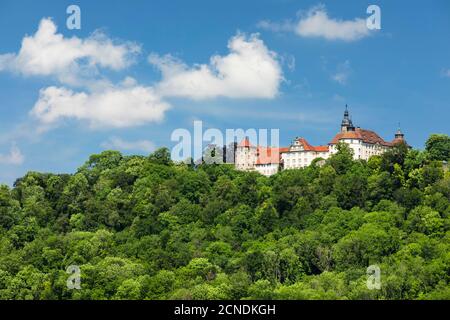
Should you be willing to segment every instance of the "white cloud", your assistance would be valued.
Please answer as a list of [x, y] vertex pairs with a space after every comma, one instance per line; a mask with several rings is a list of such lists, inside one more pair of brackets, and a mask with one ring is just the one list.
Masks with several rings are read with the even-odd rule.
[[239, 34], [229, 40], [228, 46], [230, 53], [224, 56], [215, 55], [211, 57], [209, 64], [203, 64], [190, 67], [170, 55], [160, 56], [153, 54], [149, 56], [149, 62], [157, 67], [162, 72], [162, 81], [155, 87], [162, 96], [172, 96], [187, 97], [193, 99], [205, 99], [217, 97], [244, 98], [274, 98], [278, 93], [280, 84], [283, 79], [282, 70], [275, 53], [269, 50], [256, 33], [247, 38], [244, 34]]
[[257, 23], [257, 27], [262, 29], [271, 31], [276, 32], [291, 32], [295, 30], [295, 26], [292, 22], [292, 21], [287, 20], [281, 23], [273, 22], [269, 20], [263, 20]]
[[298, 35], [305, 37], [322, 37], [328, 40], [337, 40], [352, 41], [360, 39], [369, 35], [370, 30], [367, 27], [365, 19], [357, 18], [353, 20], [341, 20], [329, 18], [327, 13], [324, 7], [320, 6], [311, 9], [304, 18], [300, 19], [295, 30]]
[[23, 163], [24, 159], [24, 157], [19, 148], [14, 144], [13, 144], [10, 149], [9, 153], [7, 154], [0, 154], [0, 164], [19, 165]]
[[[40, 89], [39, 98], [30, 112], [31, 116], [39, 122], [39, 132], [56, 127], [66, 120], [74, 120], [86, 122], [91, 128], [107, 127], [114, 128], [123, 128], [161, 121], [170, 106], [163, 97], [179, 96], [194, 99], [202, 99], [218, 97], [243, 98], [274, 98], [278, 93], [280, 84], [283, 79], [282, 71], [277, 54], [269, 50], [256, 34], [249, 36], [239, 34], [229, 40], [228, 47], [230, 52], [223, 56], [216, 55], [211, 57], [209, 64], [195, 65], [190, 67], [169, 55], [163, 56], [151, 55], [148, 60], [162, 72], [162, 79], [153, 86], [140, 85], [133, 78], [126, 78], [121, 84], [114, 84], [107, 78], [101, 75], [102, 69], [121, 70], [133, 63], [135, 55], [140, 52], [140, 47], [130, 42], [116, 43], [98, 31], [86, 38], [71, 37], [67, 38], [57, 32], [57, 27], [51, 19], [47, 18], [41, 20], [38, 30], [35, 34], [23, 38], [21, 47], [18, 53], [8, 53], [0, 55], [0, 70], [13, 72], [27, 76], [51, 76], [61, 84]], [[294, 67], [294, 61], [290, 61], [290, 66]]]
[[346, 85], [351, 72], [350, 62], [348, 60], [338, 65], [336, 73], [334, 73], [331, 77], [332, 80], [342, 85]]
[[370, 31], [367, 27], [365, 19], [360, 18], [356, 18], [352, 20], [345, 20], [330, 18], [324, 6], [320, 5], [312, 8], [305, 15], [301, 16], [297, 22], [289, 22], [278, 23], [267, 21], [261, 21], [258, 25], [260, 28], [277, 32], [284, 32], [288, 31], [293, 32], [300, 36], [312, 38], [315, 37], [322, 38], [329, 40], [355, 41], [370, 35]]
[[11, 67], [11, 66], [14, 62], [15, 56], [14, 54], [0, 54], [0, 71], [3, 71]]
[[89, 37], [85, 39], [81, 39], [77, 37], [66, 38], [61, 34], [57, 32], [57, 27], [49, 17], [41, 20], [38, 30], [34, 35], [23, 37], [21, 48], [18, 54], [9, 53], [0, 55], [0, 70], [7, 70], [19, 73], [26, 76], [56, 76], [60, 82], [72, 84], [76, 84], [79, 76], [91, 75], [96, 73], [98, 67], [119, 70], [123, 69], [130, 65], [134, 60], [134, 55], [140, 51], [140, 47], [134, 43], [128, 42], [119, 44], [115, 43], [101, 32], [95, 32]]
[[442, 70], [442, 75], [445, 77], [450, 77], [450, 69], [446, 69]]
[[118, 137], [112, 137], [107, 141], [102, 143], [102, 147], [106, 149], [114, 149], [128, 151], [126, 150], [137, 151], [142, 151], [148, 153], [153, 152], [155, 148], [155, 146], [153, 142], [148, 140], [128, 141], [126, 141]]
[[161, 100], [151, 87], [145, 87], [136, 84], [133, 79], [129, 78], [123, 83], [117, 86], [112, 86], [91, 92], [75, 92], [70, 89], [52, 86], [41, 90], [39, 98], [30, 113], [41, 122], [43, 130], [58, 125], [61, 120], [66, 119], [73, 119], [87, 121], [91, 127], [108, 127], [121, 128], [135, 126], [150, 122], [160, 122], [164, 117], [164, 112], [170, 108], [169, 104]]

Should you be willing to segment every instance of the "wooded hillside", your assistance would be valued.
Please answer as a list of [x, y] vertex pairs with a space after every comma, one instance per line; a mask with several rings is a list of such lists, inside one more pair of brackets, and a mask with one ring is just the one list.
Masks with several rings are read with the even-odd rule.
[[[443, 161], [450, 160], [450, 138], [446, 135], [433, 135], [428, 139], [425, 151], [411, 150], [402, 144], [382, 156], [374, 156], [368, 161], [353, 161], [351, 153], [345, 145], [322, 166], [312, 165], [305, 169], [283, 171], [269, 178], [250, 172], [238, 172], [230, 165], [208, 165], [192, 166], [172, 163], [167, 149], [159, 149], [149, 156], [125, 156], [113, 150], [92, 156], [75, 174], [48, 174], [31, 172], [16, 182], [14, 187], [0, 186], [0, 299], [338, 299], [450, 299], [450, 175]], [[68, 290], [66, 267], [77, 264], [81, 269], [81, 290]], [[381, 290], [368, 290], [366, 268], [374, 264], [381, 268]]]

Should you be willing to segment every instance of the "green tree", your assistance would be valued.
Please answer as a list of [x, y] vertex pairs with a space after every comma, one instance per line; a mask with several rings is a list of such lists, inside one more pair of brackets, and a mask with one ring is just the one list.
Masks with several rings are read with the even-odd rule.
[[439, 212], [435, 211], [431, 208], [426, 206], [417, 207], [409, 213], [407, 221], [408, 227], [413, 231], [417, 231], [422, 233], [429, 234], [437, 233], [443, 231], [444, 221], [440, 216]]
[[328, 160], [328, 162], [335, 170], [339, 175], [343, 174], [349, 170], [353, 163], [353, 150], [345, 143], [340, 143], [336, 145], [337, 152], [330, 156]]
[[427, 140], [425, 144], [429, 157], [432, 160], [448, 161], [450, 158], [450, 137], [446, 134], [432, 134]]
[[156, 150], [149, 156], [149, 160], [154, 163], [164, 165], [168, 165], [172, 164], [172, 162], [170, 156], [170, 152], [168, 148], [160, 148]]

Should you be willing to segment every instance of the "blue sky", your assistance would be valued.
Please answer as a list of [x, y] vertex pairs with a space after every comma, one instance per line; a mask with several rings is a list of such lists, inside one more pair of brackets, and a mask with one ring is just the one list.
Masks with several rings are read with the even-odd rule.
[[[345, 104], [349, 106], [355, 125], [376, 131], [387, 140], [391, 140], [399, 122], [410, 144], [420, 149], [431, 133], [449, 133], [450, 69], [450, 3], [446, 1], [310, 1], [272, 0], [245, 1], [14, 1], [2, 0], [0, 4], [0, 182], [9, 184], [28, 171], [73, 172], [92, 154], [112, 147], [128, 154], [147, 154], [155, 147], [175, 145], [169, 138], [175, 128], [193, 129], [192, 120], [202, 120], [205, 128], [217, 128], [224, 131], [228, 128], [280, 128], [280, 143], [287, 146], [295, 136], [303, 136], [312, 144], [327, 144], [338, 130]], [[374, 31], [362, 28], [370, 3], [381, 7], [381, 30]], [[71, 3], [81, 7], [81, 30], [68, 30], [66, 9]]]

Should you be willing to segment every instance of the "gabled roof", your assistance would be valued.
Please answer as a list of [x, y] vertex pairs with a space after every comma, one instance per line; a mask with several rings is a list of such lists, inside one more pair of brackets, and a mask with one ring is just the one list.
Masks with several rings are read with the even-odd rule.
[[340, 140], [345, 139], [352, 139], [361, 140], [365, 143], [372, 144], [379, 144], [385, 146], [392, 146], [392, 143], [388, 142], [381, 138], [378, 134], [373, 131], [359, 128], [356, 128], [355, 131], [341, 132], [335, 135], [335, 136], [329, 144], [331, 145], [338, 144]]
[[329, 151], [329, 147], [327, 146], [318, 146], [314, 147], [315, 151], [318, 152], [327, 152]]
[[324, 152], [328, 152], [328, 146], [313, 146], [307, 142], [307, 140], [303, 138], [298, 138], [294, 141], [297, 141], [302, 145], [304, 150], [307, 151]]
[[239, 144], [238, 147], [252, 147], [252, 146], [248, 137], [244, 138]]
[[258, 147], [257, 152], [258, 157], [257, 158], [256, 164], [279, 164], [280, 162], [280, 157], [279, 148], [262, 147]]
[[238, 147], [256, 148], [257, 155], [257, 159], [256, 164], [279, 164], [281, 161], [281, 154], [289, 151], [289, 147], [269, 147], [257, 146], [253, 146], [248, 138], [244, 138], [238, 145]]
[[258, 157], [257, 160], [256, 164], [279, 164], [281, 161], [281, 154], [289, 151], [289, 147], [282, 147], [278, 148], [274, 147], [258, 147], [257, 152]]

